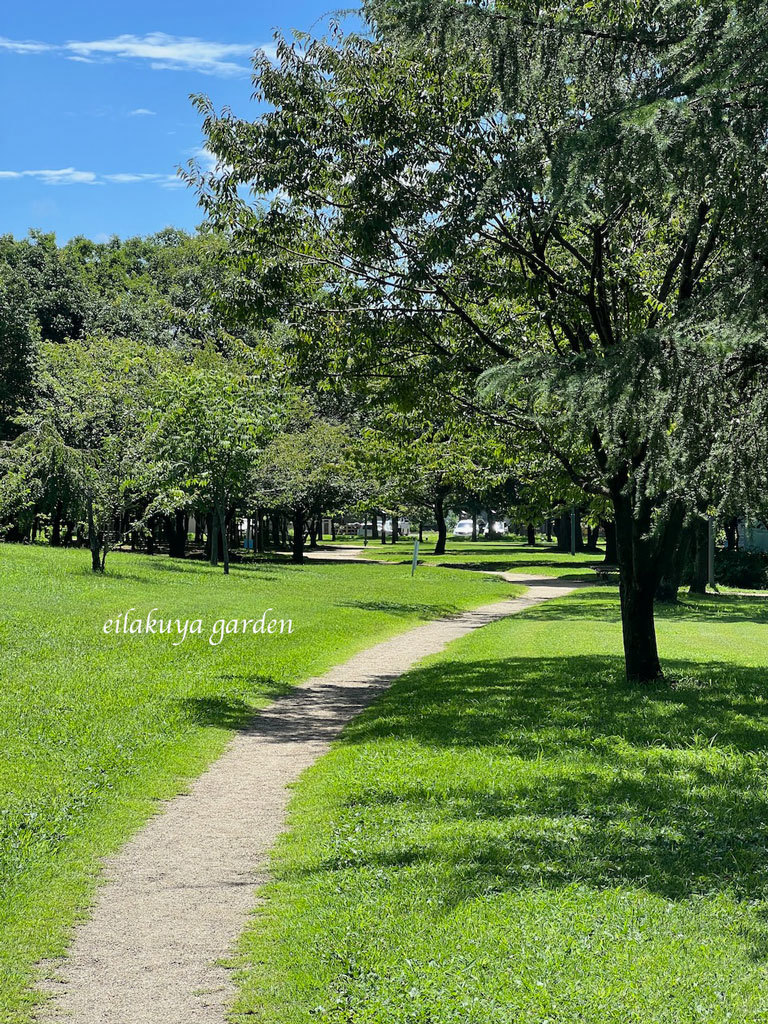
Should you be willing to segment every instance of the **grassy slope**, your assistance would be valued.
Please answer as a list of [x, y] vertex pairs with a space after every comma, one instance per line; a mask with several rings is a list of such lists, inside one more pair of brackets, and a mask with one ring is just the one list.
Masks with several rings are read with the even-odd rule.
[[[0, 1022], [23, 1021], [29, 1008], [29, 968], [37, 959], [62, 952], [67, 928], [91, 894], [97, 857], [117, 847], [157, 806], [157, 799], [172, 795], [221, 751], [229, 735], [256, 707], [297, 680], [322, 671], [360, 649], [425, 619], [498, 599], [515, 590], [496, 578], [459, 573], [421, 573], [411, 580], [408, 568], [368, 565], [310, 565], [302, 567], [270, 563], [233, 569], [229, 578], [200, 563], [178, 563], [165, 558], [112, 554], [105, 578], [94, 578], [88, 570], [88, 553], [2, 545], [0, 549], [0, 847]], [[165, 616], [188, 618], [253, 617], [272, 605], [276, 615], [293, 619], [295, 631], [291, 637], [230, 636], [219, 646], [210, 646], [207, 633], [172, 647], [171, 637], [104, 636], [103, 622], [133, 606], [144, 615], [156, 605]]]
[[[420, 547], [419, 560], [424, 567], [451, 565], [461, 568], [469, 568], [502, 571], [515, 571], [556, 577], [570, 575], [587, 578], [591, 575], [588, 567], [602, 562], [602, 553], [580, 553], [574, 556], [556, 552], [553, 545], [543, 542], [534, 549], [518, 541], [454, 541], [449, 538], [446, 555], [437, 557], [431, 554], [434, 543], [425, 544]], [[396, 546], [382, 545], [376, 541], [370, 541], [362, 557], [372, 560], [408, 561], [412, 558], [413, 541], [399, 541]]]
[[679, 1024], [768, 1021], [768, 693], [765, 686], [767, 602], [711, 597], [661, 614], [658, 633], [676, 684], [633, 690], [622, 681], [616, 593], [603, 588], [575, 595], [474, 633], [411, 672], [348, 729], [342, 742], [302, 778], [292, 804], [292, 829], [279, 846], [270, 898], [243, 940], [245, 971], [236, 1021], [331, 1024]]

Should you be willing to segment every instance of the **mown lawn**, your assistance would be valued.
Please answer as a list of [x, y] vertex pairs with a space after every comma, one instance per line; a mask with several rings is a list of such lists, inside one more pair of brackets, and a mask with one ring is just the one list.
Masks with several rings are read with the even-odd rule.
[[[568, 553], [557, 552], [554, 545], [540, 540], [535, 547], [530, 547], [518, 540], [485, 541], [481, 539], [476, 542], [453, 540], [449, 537], [445, 556], [433, 556], [434, 536], [419, 547], [419, 563], [426, 568], [434, 566], [453, 566], [466, 569], [482, 569], [494, 571], [512, 571], [557, 577], [570, 575], [585, 579], [591, 578], [590, 566], [601, 565], [604, 552], [583, 552], [572, 556]], [[370, 539], [362, 557], [369, 560], [411, 561], [414, 539], [404, 539], [393, 545]]]
[[[91, 895], [98, 857], [114, 849], [158, 807], [158, 800], [174, 794], [222, 750], [233, 729], [243, 724], [258, 706], [302, 678], [321, 672], [360, 649], [423, 620], [499, 599], [517, 590], [495, 577], [448, 571], [411, 575], [407, 567], [339, 564], [298, 567], [270, 562], [233, 568], [229, 578], [203, 564], [112, 553], [103, 579], [90, 574], [88, 552], [0, 545], [0, 930], [0, 1022], [27, 1021], [31, 1006], [30, 969], [37, 960], [62, 953], [68, 928]], [[157, 618], [204, 619], [204, 631], [173, 647], [178, 635], [104, 635], [103, 623], [133, 607], [138, 617], [157, 607]], [[216, 647], [208, 642], [214, 620], [260, 616], [270, 606], [275, 617], [293, 620], [292, 635], [229, 635]]]
[[279, 846], [267, 903], [257, 913], [242, 943], [242, 988], [234, 1020], [286, 1024], [667, 1024], [766, 1022], [768, 1012], [768, 601], [709, 597], [660, 614], [659, 635], [671, 679], [663, 685], [633, 690], [622, 680], [616, 591], [594, 589], [548, 604], [468, 636], [411, 672], [345, 731], [344, 739], [301, 779], [291, 807], [291, 829]]

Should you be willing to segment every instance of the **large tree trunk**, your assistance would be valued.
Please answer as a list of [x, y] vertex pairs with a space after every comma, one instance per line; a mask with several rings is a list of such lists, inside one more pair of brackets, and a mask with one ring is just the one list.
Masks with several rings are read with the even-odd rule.
[[622, 579], [620, 586], [623, 640], [627, 678], [631, 681], [642, 682], [653, 681], [662, 675], [658, 654], [653, 605], [656, 588], [647, 581], [640, 585], [625, 585]]
[[87, 505], [88, 529], [88, 538], [92, 561], [92, 572], [103, 572], [103, 564], [100, 555], [101, 544], [99, 536], [95, 526], [94, 520], [92, 499], [89, 498]]
[[689, 592], [693, 594], [706, 594], [706, 589], [708, 578], [708, 521], [700, 517], [696, 517], [693, 522], [692, 527], [693, 567], [692, 577]]
[[533, 523], [527, 523], [527, 546], [536, 546], [536, 541], [535, 528]]
[[371, 539], [379, 539], [378, 526], [378, 514], [374, 511], [372, 515], [372, 524]]
[[169, 556], [173, 558], [184, 558], [185, 556], [187, 537], [187, 518], [184, 509], [176, 509], [172, 516], [167, 517], [166, 522], [166, 533], [169, 549]]
[[472, 517], [472, 534], [471, 539], [473, 542], [477, 541], [477, 518], [478, 520], [477, 512], [473, 510]]
[[[385, 519], [384, 513], [382, 511], [381, 517], [381, 521], [380, 542], [382, 545], [386, 544]], [[374, 523], [376, 517], [374, 515]]]
[[398, 522], [399, 516], [399, 509], [394, 509], [392, 515], [392, 534], [391, 543], [396, 544], [398, 539], [399, 533], [399, 526]]
[[662, 522], [657, 522], [652, 530], [653, 509], [650, 503], [641, 501], [635, 509], [632, 499], [617, 487], [613, 495], [618, 561], [620, 572], [620, 591], [623, 641], [627, 679], [632, 682], [650, 682], [662, 676], [655, 631], [654, 612], [654, 599], [664, 569], [669, 563], [678, 544], [684, 516], [684, 508], [679, 502], [671, 508]]
[[434, 555], [444, 555], [446, 550], [447, 528], [444, 511], [444, 501], [448, 490], [440, 489], [435, 500], [434, 511], [438, 533], [436, 545], [434, 551]]
[[61, 518], [63, 510], [63, 505], [60, 500], [55, 507], [52, 518], [52, 529], [50, 542], [50, 546], [57, 547], [61, 546]]
[[618, 557], [616, 541], [616, 532], [615, 523], [610, 520], [600, 521], [605, 534], [605, 549], [604, 564], [613, 566], [618, 564]]
[[692, 530], [690, 524], [681, 531], [680, 538], [673, 555], [665, 569], [657, 589], [656, 600], [662, 603], [676, 603], [686, 565], [689, 558], [692, 541]]
[[564, 512], [554, 521], [554, 530], [556, 541], [556, 551], [570, 554], [571, 546], [571, 523], [570, 512]]
[[295, 510], [293, 517], [293, 529], [292, 562], [298, 564], [303, 564], [304, 560], [304, 515], [302, 510]]
[[310, 549], [317, 549], [317, 520], [313, 517], [309, 522], [308, 532], [309, 532]]

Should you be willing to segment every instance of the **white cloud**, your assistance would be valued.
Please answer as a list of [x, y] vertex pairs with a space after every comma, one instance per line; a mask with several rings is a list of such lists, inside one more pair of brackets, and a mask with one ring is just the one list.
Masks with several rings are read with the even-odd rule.
[[139, 116], [155, 116], [156, 112], [152, 110], [145, 108], [138, 108], [130, 111], [128, 116], [134, 117]]
[[180, 37], [157, 32], [141, 36], [126, 34], [102, 40], [67, 42], [63, 49], [78, 58], [108, 60], [119, 59], [148, 60], [152, 69], [171, 70], [194, 70], [207, 74], [229, 76], [239, 76], [249, 73], [248, 64], [235, 62], [238, 57], [247, 60], [256, 48], [251, 44], [227, 43], [208, 41], [193, 37]]
[[[153, 70], [168, 70], [197, 71], [205, 74], [229, 77], [245, 76], [250, 72], [249, 59], [258, 47], [251, 43], [226, 43], [154, 32], [143, 35], [125, 34], [101, 40], [73, 40], [60, 45], [33, 40], [15, 40], [0, 36], [0, 49], [21, 54], [59, 53], [71, 61], [89, 64], [123, 60], [147, 61]], [[271, 58], [275, 59], [276, 49], [272, 43], [260, 48]]]
[[104, 180], [110, 182], [119, 184], [132, 183], [157, 180], [166, 176], [152, 173], [118, 173], [114, 174], [109, 174], [104, 176]]
[[167, 188], [185, 187], [185, 183], [174, 174], [160, 173], [144, 173], [124, 172], [109, 174], [100, 174], [90, 171], [83, 171], [72, 168], [54, 170], [50, 169], [12, 171], [14, 170], [0, 170], [0, 180], [6, 180], [26, 178], [33, 178], [46, 185], [93, 185], [151, 183]]
[[80, 184], [93, 185], [101, 183], [97, 180], [97, 176], [94, 172], [86, 171], [81, 171], [74, 168], [64, 168], [62, 169], [48, 169], [13, 171], [0, 171], [0, 179], [16, 179], [26, 177], [36, 178], [46, 185], [61, 185]]
[[24, 41], [8, 39], [0, 36], [0, 50], [5, 50], [21, 54], [32, 54], [46, 52], [56, 48], [51, 45], [46, 43], [35, 41]]

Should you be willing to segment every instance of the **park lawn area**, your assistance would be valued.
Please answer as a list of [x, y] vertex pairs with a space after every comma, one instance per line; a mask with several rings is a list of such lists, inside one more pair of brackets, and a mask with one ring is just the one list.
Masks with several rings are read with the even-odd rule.
[[[590, 567], [601, 564], [604, 552], [582, 552], [572, 556], [568, 553], [557, 552], [554, 545], [542, 541], [532, 548], [521, 541], [508, 540], [492, 541], [454, 541], [449, 538], [445, 556], [433, 556], [434, 536], [419, 547], [419, 563], [425, 567], [438, 566], [453, 566], [466, 569], [483, 569], [489, 571], [509, 571], [556, 577], [573, 576], [586, 580], [594, 577]], [[392, 545], [370, 540], [362, 556], [367, 559], [411, 562], [413, 550], [413, 540], [406, 539]]]
[[[38, 960], [63, 953], [69, 928], [92, 894], [98, 859], [119, 846], [158, 806], [158, 801], [176, 794], [222, 750], [233, 730], [244, 724], [255, 709], [296, 682], [340, 662], [357, 651], [420, 622], [521, 592], [496, 577], [449, 571], [411, 575], [408, 567], [309, 563], [303, 568], [273, 561], [233, 567], [229, 577], [203, 563], [112, 552], [103, 578], [89, 572], [90, 552], [2, 544], [0, 551], [0, 728], [3, 756], [0, 765], [0, 1021], [4, 1024], [26, 1021], [31, 1011], [30, 971]], [[156, 618], [203, 619], [203, 632], [174, 645], [180, 635], [104, 635], [103, 623], [131, 608], [141, 617], [157, 607]], [[293, 620], [292, 635], [227, 635], [217, 647], [208, 642], [214, 620], [258, 617], [269, 607], [273, 617]]]
[[241, 944], [241, 989], [233, 1020], [271, 1024], [610, 1024], [753, 1024], [768, 1020], [768, 601], [709, 596], [659, 613], [659, 637], [669, 678], [666, 683], [633, 689], [623, 681], [616, 591], [596, 587], [536, 608], [465, 637], [411, 671], [346, 730], [341, 741], [301, 778], [290, 808], [291, 827], [274, 854], [274, 879]]

